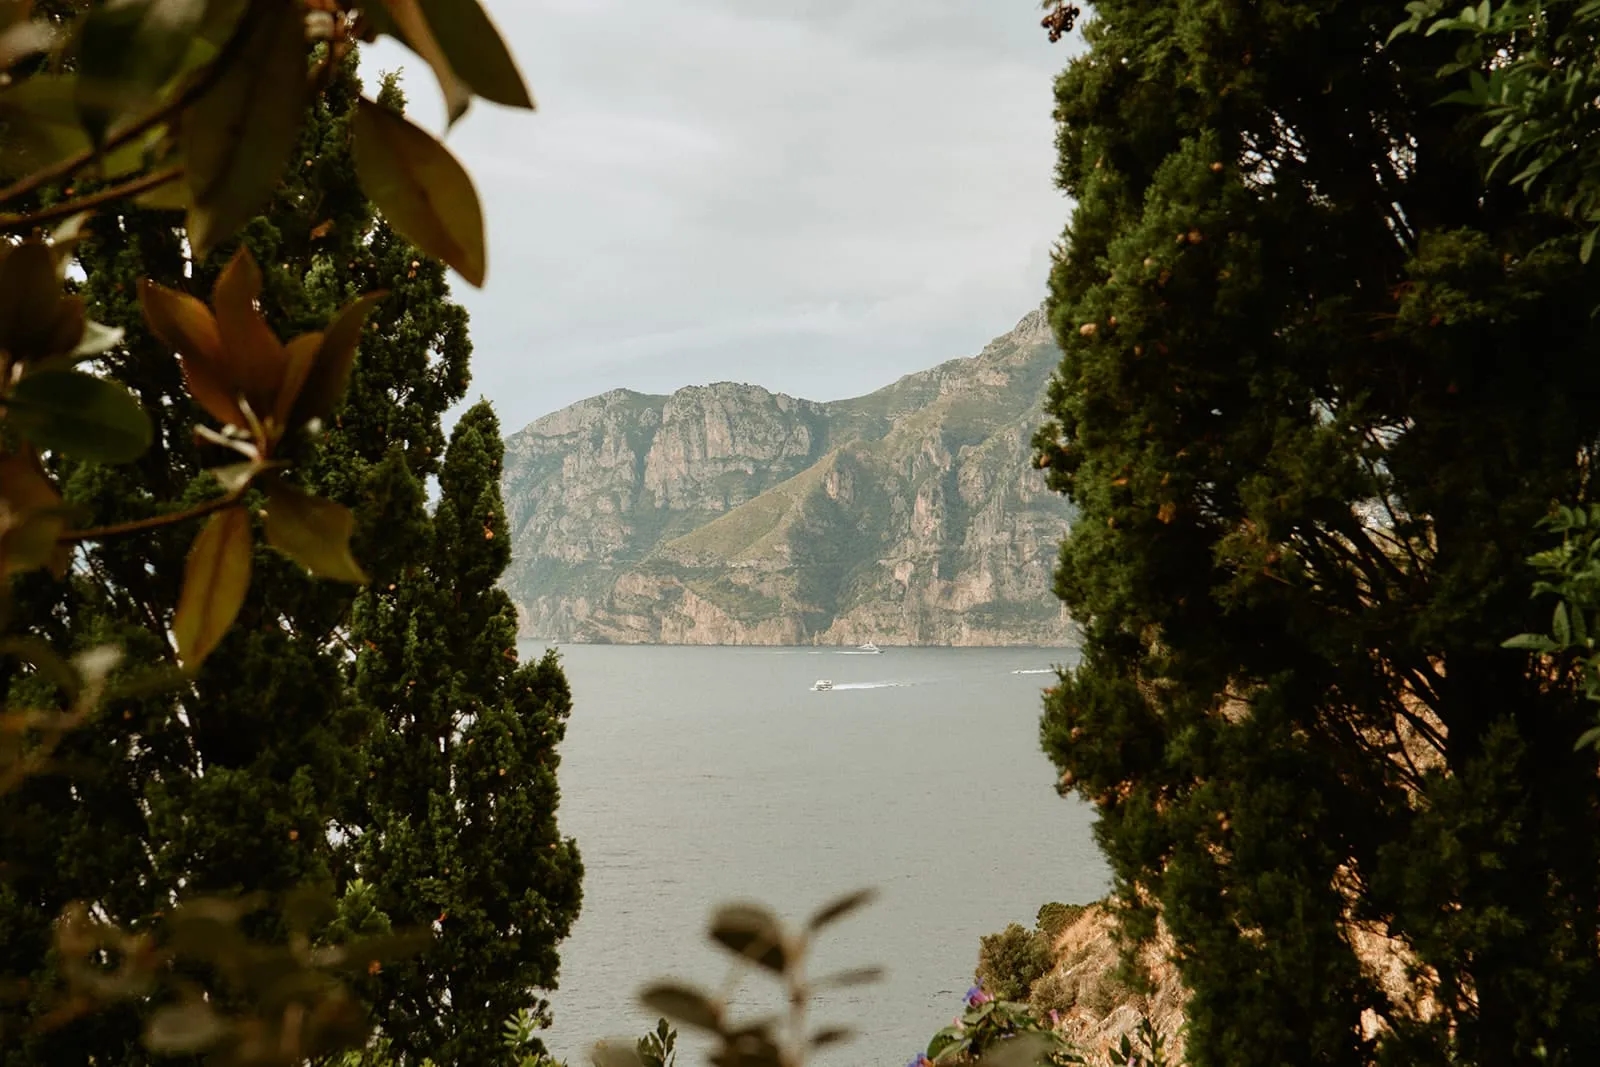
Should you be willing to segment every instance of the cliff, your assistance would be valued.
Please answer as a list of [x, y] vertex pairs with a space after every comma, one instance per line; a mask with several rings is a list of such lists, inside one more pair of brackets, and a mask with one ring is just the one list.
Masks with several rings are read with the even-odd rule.
[[523, 634], [552, 640], [716, 644], [1053, 644], [1068, 638], [1068, 621], [1051, 591], [1053, 559], [1071, 513], [1031, 466], [1030, 440], [1050, 372], [1060, 355], [1038, 310], [974, 357], [949, 361], [863, 397], [822, 404], [729, 383], [683, 389], [668, 398], [615, 390], [542, 418], [508, 439], [503, 490], [513, 533], [514, 559], [504, 584], [519, 608]]

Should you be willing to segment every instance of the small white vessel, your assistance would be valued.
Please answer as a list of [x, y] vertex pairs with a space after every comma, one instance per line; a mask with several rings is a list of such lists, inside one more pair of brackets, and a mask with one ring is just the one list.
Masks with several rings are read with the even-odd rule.
[[828, 679], [818, 679], [811, 688], [814, 691], [831, 691], [834, 687], [834, 683]]
[[881, 654], [881, 649], [872, 642], [869, 642], [858, 646], [857, 651], [862, 653], [873, 654]]

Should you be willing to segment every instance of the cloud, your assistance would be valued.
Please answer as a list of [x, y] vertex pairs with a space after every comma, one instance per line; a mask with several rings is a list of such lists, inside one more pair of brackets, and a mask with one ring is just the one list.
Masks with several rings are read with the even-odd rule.
[[[1036, 304], [1043, 294], [1049, 246], [1060, 232], [1068, 206], [1052, 185], [1051, 82], [1069, 52], [1048, 44], [1031, 3], [960, 0], [661, 0], [648, 6], [616, 0], [498, 0], [490, 4], [541, 105], [536, 116], [478, 104], [448, 139], [477, 179], [491, 227], [489, 283], [481, 293], [457, 286], [474, 319], [475, 391], [494, 399], [508, 428], [591, 394], [619, 386], [658, 391], [711, 380], [743, 380], [818, 399], [856, 394], [955, 355], [970, 354]], [[439, 110], [421, 63], [396, 48], [379, 48], [369, 71], [405, 64], [418, 118], [438, 130]]]

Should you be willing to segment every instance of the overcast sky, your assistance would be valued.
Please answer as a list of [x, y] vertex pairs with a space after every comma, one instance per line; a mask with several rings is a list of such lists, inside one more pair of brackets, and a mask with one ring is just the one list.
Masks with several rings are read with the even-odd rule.
[[[456, 279], [456, 294], [470, 308], [475, 349], [473, 393], [494, 400], [507, 432], [576, 400], [618, 387], [663, 393], [690, 384], [735, 379], [819, 401], [860, 394], [945, 359], [974, 353], [1042, 300], [1050, 245], [1060, 234], [1069, 206], [1052, 184], [1051, 84], [1074, 45], [1049, 43], [1032, 0], [491, 0], [486, 4], [510, 44], [540, 105], [534, 115], [477, 102], [447, 139], [477, 181], [490, 225], [488, 284], [478, 292]], [[392, 45], [369, 50], [366, 73], [403, 66], [414, 116], [437, 132], [442, 112], [423, 63]]]

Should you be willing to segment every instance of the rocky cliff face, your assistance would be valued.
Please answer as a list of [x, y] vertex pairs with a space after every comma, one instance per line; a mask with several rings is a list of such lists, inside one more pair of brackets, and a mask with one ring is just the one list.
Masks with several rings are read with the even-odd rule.
[[503, 490], [514, 536], [514, 561], [505, 583], [520, 610], [524, 634], [553, 640], [722, 644], [888, 643], [969, 645], [1055, 643], [1066, 639], [1068, 622], [1050, 590], [1053, 561], [1070, 512], [1031, 467], [1029, 441], [1050, 372], [1059, 358], [1041, 311], [1033, 313], [974, 358], [954, 360], [863, 397], [823, 405], [729, 383], [685, 389], [665, 398], [615, 390], [542, 418], [508, 440]]

